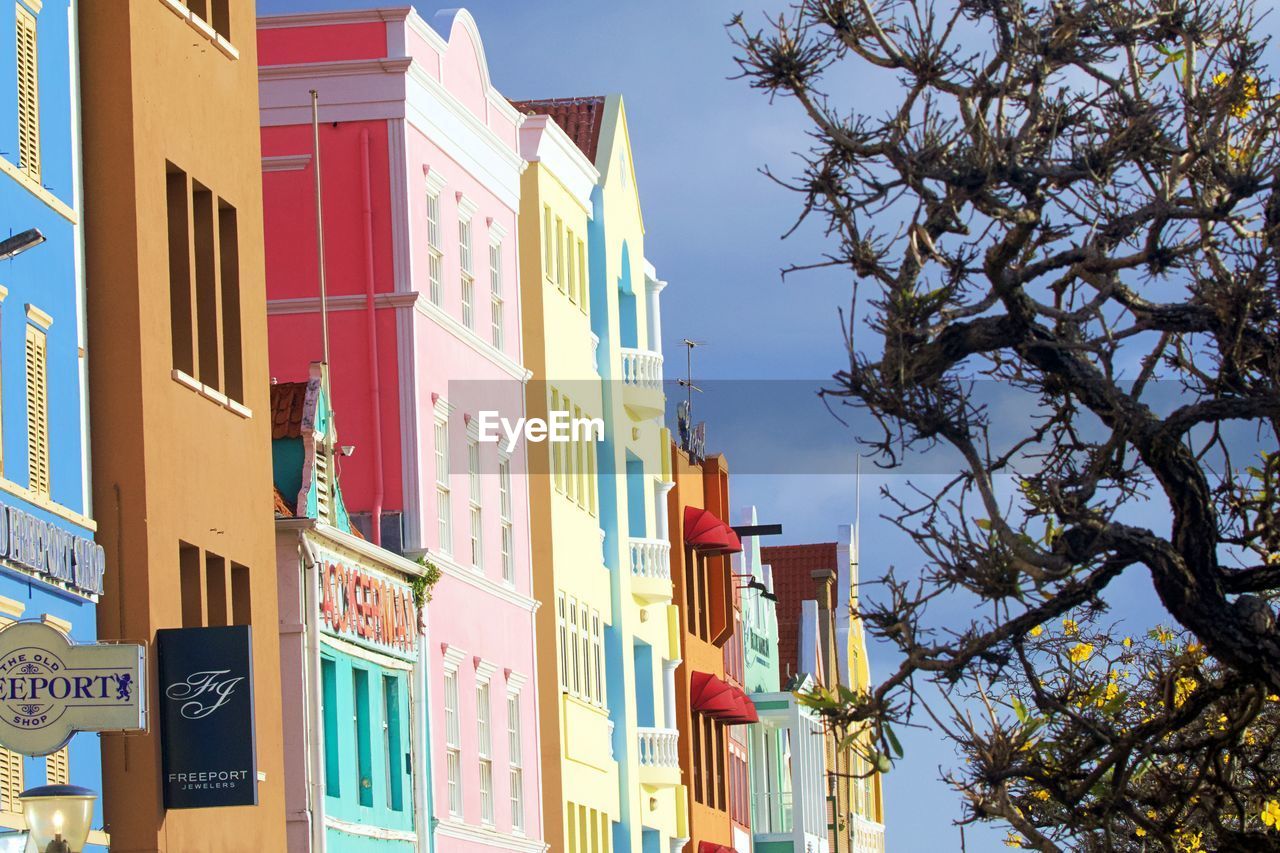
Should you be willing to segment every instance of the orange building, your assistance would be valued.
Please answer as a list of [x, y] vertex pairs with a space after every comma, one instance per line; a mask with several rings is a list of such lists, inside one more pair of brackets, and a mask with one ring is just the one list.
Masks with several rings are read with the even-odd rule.
[[734, 635], [734, 587], [729, 555], [741, 550], [740, 541], [727, 522], [729, 515], [728, 465], [723, 456], [712, 456], [698, 463], [691, 462], [687, 452], [673, 445], [671, 470], [674, 486], [668, 494], [669, 529], [674, 596], [682, 631], [682, 663], [676, 677], [676, 712], [681, 770], [690, 792], [689, 829], [693, 853], [731, 853], [734, 849], [733, 725], [757, 721], [753, 704], [731, 676], [726, 677], [724, 648]]
[[[152, 0], [126, 3], [94, 0], [79, 3], [88, 343], [94, 509], [110, 569], [98, 613], [100, 637], [149, 644], [151, 729], [143, 734], [103, 735], [103, 806], [113, 852], [285, 850], [274, 529], [269, 509], [272, 495], [254, 0]], [[252, 625], [251, 665], [257, 687], [251, 709], [256, 729], [257, 805], [165, 810], [155, 644], [157, 628]]]

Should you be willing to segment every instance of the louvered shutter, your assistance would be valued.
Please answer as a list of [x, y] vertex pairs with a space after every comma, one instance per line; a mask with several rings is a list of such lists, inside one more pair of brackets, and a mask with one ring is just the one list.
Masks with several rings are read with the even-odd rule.
[[33, 180], [40, 181], [39, 113], [38, 102], [38, 60], [36, 19], [30, 12], [18, 5], [17, 10], [17, 60], [18, 94], [19, 165]]
[[41, 495], [49, 495], [49, 476], [48, 418], [46, 375], [46, 339], [44, 333], [28, 325], [26, 336], [26, 365], [28, 432], [29, 489]]
[[69, 762], [69, 752], [68, 747], [64, 747], [56, 752], [46, 757], [46, 784], [53, 785], [65, 785], [70, 784]]
[[24, 788], [23, 767], [23, 757], [17, 753], [0, 747], [0, 811], [9, 812], [17, 812], [20, 808], [18, 797]]

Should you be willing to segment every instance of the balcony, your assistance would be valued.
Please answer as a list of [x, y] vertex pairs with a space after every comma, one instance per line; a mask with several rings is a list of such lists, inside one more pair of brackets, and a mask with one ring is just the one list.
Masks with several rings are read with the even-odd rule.
[[646, 419], [661, 415], [664, 411], [665, 401], [663, 391], [663, 358], [661, 354], [650, 351], [623, 347], [621, 351], [621, 379], [623, 386], [623, 403], [637, 419]]
[[670, 570], [670, 544], [665, 539], [629, 538], [629, 546], [631, 573], [631, 586], [633, 597], [643, 605], [670, 600], [672, 596], [672, 588]]
[[678, 729], [639, 727], [637, 731], [638, 758], [640, 780], [642, 784], [655, 787], [662, 786], [674, 786], [680, 784], [680, 773], [678, 748], [679, 740]]
[[855, 813], [851, 815], [852, 820], [851, 833], [852, 842], [851, 853], [884, 853], [885, 849], [884, 834], [884, 825], [866, 818]]

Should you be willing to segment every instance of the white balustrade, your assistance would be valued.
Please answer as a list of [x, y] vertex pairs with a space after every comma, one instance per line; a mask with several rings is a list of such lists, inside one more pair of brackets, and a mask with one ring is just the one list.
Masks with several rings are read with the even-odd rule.
[[663, 357], [660, 353], [630, 348], [621, 348], [622, 379], [625, 384], [653, 390], [661, 390], [663, 379]]
[[670, 544], [667, 540], [640, 538], [631, 538], [629, 542], [631, 571], [633, 576], [670, 581]]
[[855, 813], [851, 815], [852, 821], [852, 853], [884, 853], [885, 849], [884, 838], [884, 825], [866, 818]]
[[678, 729], [640, 727], [637, 729], [639, 762], [642, 767], [677, 768], [679, 764], [678, 743]]

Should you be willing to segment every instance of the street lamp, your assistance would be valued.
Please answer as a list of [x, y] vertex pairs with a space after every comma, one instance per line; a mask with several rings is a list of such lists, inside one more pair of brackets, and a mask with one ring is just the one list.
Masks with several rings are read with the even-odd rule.
[[25, 790], [19, 796], [29, 831], [39, 853], [82, 853], [90, 831], [96, 795], [91, 789], [70, 785], [46, 785]]
[[0, 241], [0, 260], [7, 260], [47, 240], [38, 228], [32, 228]]

